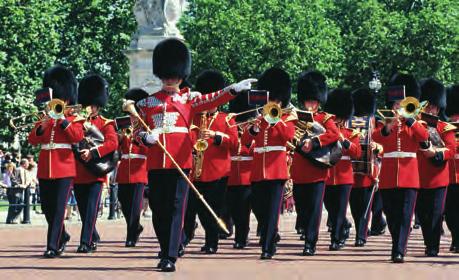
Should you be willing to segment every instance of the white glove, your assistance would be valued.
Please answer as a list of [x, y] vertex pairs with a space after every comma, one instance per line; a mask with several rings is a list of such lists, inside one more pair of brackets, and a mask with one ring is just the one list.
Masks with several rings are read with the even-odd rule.
[[152, 145], [156, 143], [159, 139], [159, 133], [155, 132], [150, 132], [145, 135], [144, 141], [148, 144]]
[[246, 79], [237, 83], [231, 85], [226, 88], [225, 87], [225, 91], [230, 91], [241, 92], [246, 90], [250, 90], [252, 86], [252, 82], [253, 83], [257, 82], [257, 79], [250, 78], [252, 79]]

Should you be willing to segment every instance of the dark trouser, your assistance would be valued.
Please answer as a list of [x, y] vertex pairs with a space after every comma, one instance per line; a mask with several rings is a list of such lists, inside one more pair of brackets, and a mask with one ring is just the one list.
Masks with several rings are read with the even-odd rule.
[[451, 232], [452, 240], [452, 246], [459, 247], [459, 184], [453, 184], [448, 186], [447, 195], [445, 209], [445, 220], [448, 227]]
[[440, 187], [442, 188], [428, 189], [419, 189], [416, 205], [416, 210], [419, 216], [419, 219], [426, 248], [438, 251], [440, 243], [442, 222], [446, 197], [446, 187]]
[[325, 201], [327, 201], [328, 209], [328, 213], [330, 218], [332, 231], [330, 236], [331, 238], [331, 242], [339, 242], [345, 239], [344, 232], [345, 231], [344, 227], [347, 223], [346, 222], [346, 215], [350, 192], [352, 187], [349, 183], [345, 185], [339, 185], [327, 186], [325, 192]]
[[371, 230], [374, 231], [380, 231], [384, 229], [387, 223], [386, 222], [383, 216], [383, 198], [382, 200], [381, 192], [378, 190], [379, 191], [375, 192], [372, 204], [372, 211]]
[[366, 218], [364, 217], [367, 206], [371, 198], [371, 194], [372, 188], [352, 188], [350, 196], [350, 208], [352, 216], [353, 217], [356, 229], [356, 240], [360, 239], [366, 241], [368, 233], [368, 225], [369, 221], [370, 213], [368, 214]]
[[7, 195], [9, 204], [6, 222], [9, 223], [16, 219], [19, 215], [24, 207], [24, 206], [19, 204], [23, 204], [23, 197], [24, 189], [20, 188], [7, 188]]
[[82, 223], [82, 227], [80, 240], [80, 244], [84, 244], [89, 245], [94, 242], [99, 242], [100, 237], [96, 229], [96, 225], [98, 214], [100, 199], [103, 187], [101, 182], [96, 182], [88, 184], [74, 184], [74, 192], [76, 200]]
[[116, 184], [110, 184], [109, 201], [109, 212], [108, 219], [116, 219], [116, 212], [118, 212], [118, 201], [119, 203], [118, 194], [118, 184], [114, 183]]
[[295, 226], [295, 230], [302, 230], [306, 229], [304, 224], [305, 218], [304, 216], [305, 210], [303, 206], [305, 205], [305, 197], [300, 195], [301, 191], [299, 193], [298, 188], [297, 186], [296, 188], [294, 183], [293, 192], [293, 196], [295, 203], [295, 210], [297, 215], [296, 220]]
[[394, 189], [388, 189], [380, 190], [382, 195], [384, 210], [386, 216], [389, 229], [392, 239], [392, 255], [399, 253], [405, 256], [409, 234], [410, 232], [411, 222], [413, 215], [416, 202], [417, 193], [417, 189], [411, 188], [396, 188]]
[[121, 209], [126, 221], [127, 227], [127, 232], [126, 241], [132, 241], [136, 242], [136, 240], [140, 227], [140, 217], [141, 211], [143, 207], [143, 201], [144, 183], [135, 183], [131, 184], [118, 184], [118, 198], [121, 203]]
[[[189, 187], [184, 179], [176, 169], [156, 169], [149, 171], [148, 176], [150, 191], [149, 201], [152, 212], [153, 225], [159, 242], [163, 258], [167, 258], [174, 262], [178, 256], [178, 252], [181, 241], [182, 227], [185, 214]], [[188, 174], [189, 170], [183, 170]]]
[[260, 239], [261, 241], [262, 251], [272, 254], [275, 254], [275, 238], [277, 234], [279, 218], [282, 205], [284, 186], [285, 180], [271, 180], [265, 181], [255, 182], [252, 187], [252, 194], [254, 205], [258, 210], [257, 210], [260, 215], [259, 224], [261, 221], [261, 235]]
[[47, 239], [47, 250], [52, 250], [57, 251], [64, 240], [67, 233], [65, 232], [64, 221], [65, 211], [67, 203], [71, 190], [71, 185], [73, 178], [61, 178], [51, 180], [39, 179], [39, 183], [41, 203], [41, 207], [48, 224]]
[[[205, 207], [198, 199], [195, 193], [189, 195], [189, 202], [185, 216], [185, 234], [188, 239], [194, 229], [196, 217], [196, 213], [205, 231], [205, 246], [217, 249], [218, 247], [218, 237], [220, 229], [218, 224], [207, 209]], [[217, 216], [220, 216], [225, 200], [226, 187], [228, 177], [223, 177], [225, 178], [210, 182], [195, 182], [196, 187], [212, 209], [213, 209]]]
[[227, 190], [227, 194], [228, 208], [230, 216], [234, 222], [235, 228], [235, 242], [243, 244], [246, 244], [247, 242], [249, 232], [250, 214], [251, 208], [250, 210], [251, 186], [229, 186]]
[[23, 202], [24, 200], [23, 215], [23, 219], [22, 223], [25, 224], [29, 224], [31, 223], [30, 218], [30, 207], [31, 193], [31, 189], [32, 188], [28, 187], [24, 189], [24, 197]]
[[317, 243], [321, 219], [322, 209], [323, 200], [325, 191], [325, 185], [323, 181], [322, 182], [318, 182], [306, 184], [294, 184], [294, 191], [300, 199], [299, 201], [301, 202], [300, 208], [302, 212], [298, 214], [303, 220], [299, 222], [304, 225], [305, 235], [305, 244], [308, 244], [315, 248], [316, 243]]

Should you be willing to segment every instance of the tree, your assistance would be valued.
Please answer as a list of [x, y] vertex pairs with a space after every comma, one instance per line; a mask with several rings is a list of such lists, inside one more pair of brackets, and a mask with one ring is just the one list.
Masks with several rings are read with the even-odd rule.
[[11, 143], [14, 135], [9, 128], [8, 122], [11, 117], [30, 112], [32, 108], [33, 92], [41, 86], [43, 71], [56, 60], [59, 49], [60, 36], [57, 30], [62, 18], [58, 11], [58, 5], [60, 1], [54, 0], [45, 1], [31, 0], [26, 2], [14, 0], [5, 0], [0, 2], [0, 46], [0, 107], [0, 141]]
[[251, 76], [256, 76], [271, 66], [279, 66], [289, 72], [294, 80], [300, 72], [309, 68], [319, 69], [329, 76], [331, 84], [335, 84], [344, 70], [342, 62], [344, 58], [340, 30], [331, 19], [326, 17], [326, 9], [329, 1], [311, 0], [296, 0], [288, 1], [266, 0], [194, 0], [189, 2], [189, 9], [183, 17], [179, 26], [181, 31], [192, 50], [193, 64], [193, 76], [207, 68], [215, 68], [223, 72], [230, 82]]

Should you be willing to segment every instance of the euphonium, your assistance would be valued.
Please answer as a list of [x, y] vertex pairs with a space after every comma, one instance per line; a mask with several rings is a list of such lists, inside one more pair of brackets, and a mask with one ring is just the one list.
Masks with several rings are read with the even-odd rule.
[[[194, 162], [195, 178], [200, 178], [202, 171], [204, 152], [208, 147], [208, 141], [200, 137], [193, 146], [196, 152], [196, 154], [194, 158]], [[201, 132], [206, 129], [207, 129], [207, 118], [206, 113], [202, 113], [201, 116], [200, 123], [199, 132]]]
[[421, 112], [428, 104], [428, 102], [427, 101], [419, 102], [419, 100], [414, 97], [409, 96], [404, 99], [400, 102], [400, 108], [397, 110], [399, 115], [405, 118], [416, 118]]

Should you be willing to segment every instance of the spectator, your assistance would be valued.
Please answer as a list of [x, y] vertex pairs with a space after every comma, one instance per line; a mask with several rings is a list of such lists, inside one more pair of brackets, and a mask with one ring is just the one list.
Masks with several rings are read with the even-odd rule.
[[38, 214], [42, 213], [38, 211], [36, 205], [40, 202], [39, 195], [39, 191], [37, 173], [37, 164], [34, 160], [34, 156], [30, 154], [26, 156], [29, 163], [29, 165], [28, 169], [32, 180], [30, 188], [30, 193], [32, 198], [33, 210]]
[[17, 222], [15, 221], [21, 211], [22, 206], [16, 204], [22, 204], [22, 190], [19, 186], [18, 178], [15, 164], [11, 162], [5, 165], [5, 171], [3, 174], [3, 182], [7, 188], [7, 195], [10, 206], [9, 205], [6, 221], [7, 224], [16, 224]]

